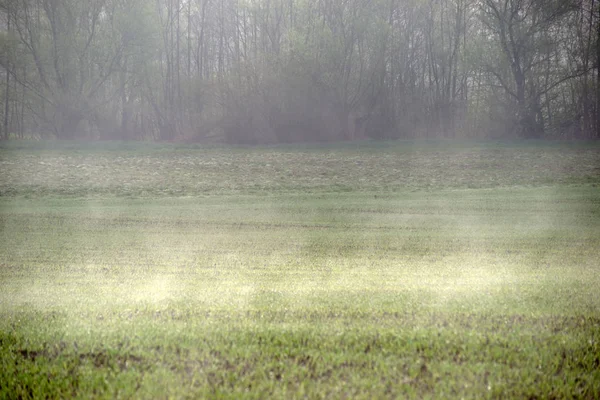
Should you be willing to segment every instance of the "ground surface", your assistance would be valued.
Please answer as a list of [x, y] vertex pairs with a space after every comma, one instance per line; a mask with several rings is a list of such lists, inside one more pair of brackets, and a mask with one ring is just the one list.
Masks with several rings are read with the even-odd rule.
[[0, 397], [54, 397], [384, 398], [598, 398], [600, 394], [600, 150], [599, 144], [398, 142], [394, 143], [267, 148], [189, 148], [171, 145], [52, 143], [8, 143], [0, 147]]

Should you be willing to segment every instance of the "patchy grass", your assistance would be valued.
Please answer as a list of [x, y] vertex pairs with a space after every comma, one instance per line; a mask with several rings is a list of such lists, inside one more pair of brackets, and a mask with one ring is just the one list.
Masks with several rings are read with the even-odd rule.
[[[187, 149], [175, 146], [101, 147], [79, 144], [45, 149], [31, 145], [0, 150], [0, 398], [52, 397], [367, 398], [597, 398], [600, 393], [600, 194], [597, 186], [600, 148], [542, 144], [538, 147], [483, 144], [443, 147], [424, 143], [409, 149], [399, 146], [246, 149], [240, 148]], [[286, 172], [280, 184], [274, 170]]]
[[515, 146], [492, 144], [450, 146], [446, 149], [436, 141], [431, 145], [400, 142], [383, 148], [367, 144], [337, 148], [329, 146], [308, 149], [287, 147], [263, 149], [226, 148], [188, 149], [172, 145], [144, 145], [137, 149], [128, 144], [122, 149], [104, 144], [98, 148], [91, 144], [54, 145], [46, 149], [42, 146], [24, 149], [0, 148], [0, 196], [57, 196], [96, 197], [115, 196], [150, 197], [195, 196], [233, 194], [271, 194], [343, 191], [403, 191], [577, 184], [600, 184], [600, 149], [599, 145], [562, 146], [551, 144]]

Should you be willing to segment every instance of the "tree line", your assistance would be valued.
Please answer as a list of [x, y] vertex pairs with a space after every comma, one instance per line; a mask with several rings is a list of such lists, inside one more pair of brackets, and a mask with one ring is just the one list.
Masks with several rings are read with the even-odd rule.
[[170, 141], [204, 140], [246, 144], [337, 140], [415, 138], [515, 138], [600, 139], [600, 8], [598, 0], [4, 0], [0, 2], [0, 136], [5, 139], [19, 137], [71, 139], [165, 140]]

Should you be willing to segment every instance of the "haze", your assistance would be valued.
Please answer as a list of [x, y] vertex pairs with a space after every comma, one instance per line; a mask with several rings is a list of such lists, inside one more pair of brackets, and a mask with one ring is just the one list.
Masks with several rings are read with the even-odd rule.
[[357, 0], [346, 1], [254, 0], [35, 0], [5, 0], [0, 5], [2, 25], [0, 47], [3, 76], [1, 100], [2, 137], [33, 138], [194, 141], [257, 144], [289, 142], [411, 138], [600, 138], [600, 91], [598, 2], [593, 0], [443, 0], [439, 1]]
[[599, 398], [600, 385], [600, 4], [593, 0], [0, 0], [0, 398], [398, 399]]

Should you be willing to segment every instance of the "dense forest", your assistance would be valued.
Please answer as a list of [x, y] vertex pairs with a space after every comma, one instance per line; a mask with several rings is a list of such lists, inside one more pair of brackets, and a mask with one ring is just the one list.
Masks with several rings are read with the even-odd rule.
[[2, 138], [204, 141], [250, 144], [313, 141], [412, 138], [509, 138], [600, 139], [600, 5], [598, 0], [4, 0], [0, 2], [0, 128]]

